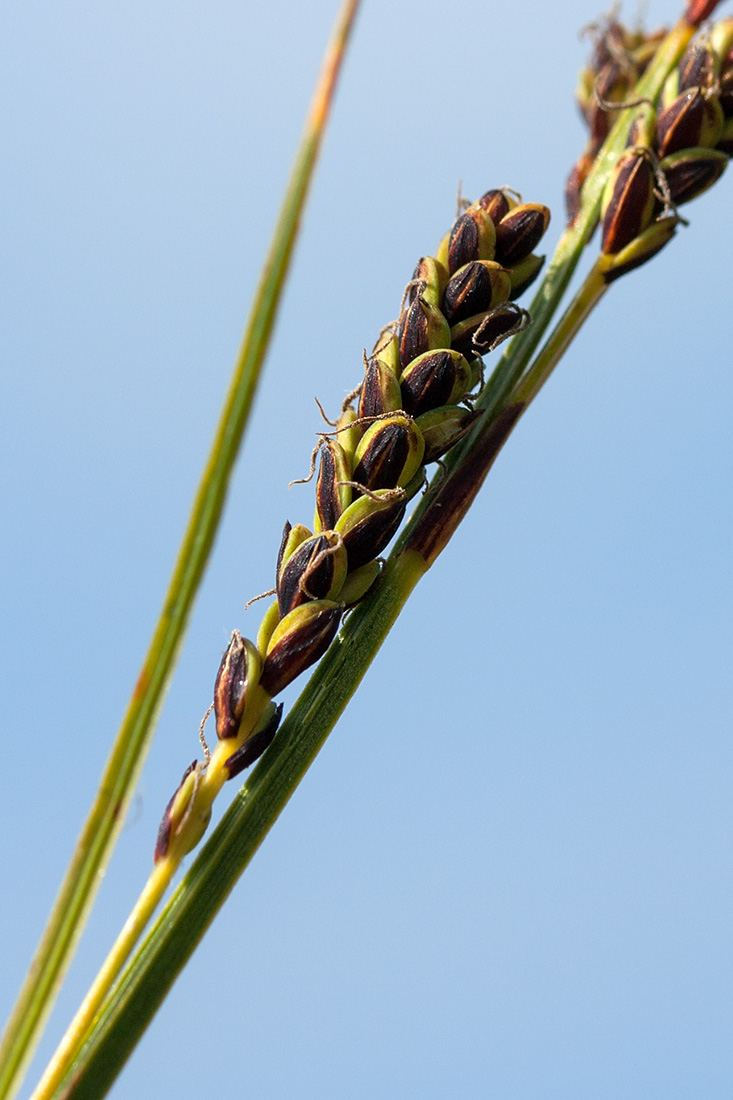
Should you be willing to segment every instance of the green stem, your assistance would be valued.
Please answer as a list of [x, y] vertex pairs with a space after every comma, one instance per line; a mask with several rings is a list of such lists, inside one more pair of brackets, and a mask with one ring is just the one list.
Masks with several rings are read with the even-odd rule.
[[355, 20], [360, 0], [345, 0], [323, 65], [305, 129], [251, 310], [231, 383], [155, 632], [93, 803], [39, 945], [0, 1044], [0, 1100], [6, 1100], [16, 1092], [70, 962], [120, 830], [151, 741], [155, 722], [180, 649], [194, 601], [211, 551], [272, 331], [315, 165], [345, 49]]

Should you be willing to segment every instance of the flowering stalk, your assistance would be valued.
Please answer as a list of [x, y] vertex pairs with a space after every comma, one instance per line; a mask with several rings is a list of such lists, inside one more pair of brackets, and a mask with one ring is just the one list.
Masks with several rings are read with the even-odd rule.
[[449, 452], [483, 414], [471, 406], [470, 395], [484, 374], [480, 355], [526, 323], [526, 314], [513, 302], [539, 273], [542, 260], [532, 252], [548, 228], [550, 213], [542, 204], [522, 203], [505, 191], [493, 190], [462, 213], [433, 256], [422, 257], [407, 287], [399, 321], [382, 331], [365, 366], [363, 381], [345, 404], [333, 432], [323, 432], [318, 444], [319, 463], [313, 528], [286, 523], [276, 565], [276, 599], [265, 615], [255, 643], [234, 632], [215, 679], [213, 706], [217, 744], [187, 768], [163, 815], [155, 849], [155, 868], [139, 900], [35, 1092], [34, 1100], [50, 1096], [61, 1080], [121, 966], [184, 856], [198, 844], [210, 820], [212, 805], [225, 782], [251, 765], [274, 739], [283, 709], [272, 700], [299, 674], [322, 657], [334, 639], [345, 611], [356, 606], [381, 575], [378, 559], [402, 522], [408, 501], [424, 484], [426, 467]]

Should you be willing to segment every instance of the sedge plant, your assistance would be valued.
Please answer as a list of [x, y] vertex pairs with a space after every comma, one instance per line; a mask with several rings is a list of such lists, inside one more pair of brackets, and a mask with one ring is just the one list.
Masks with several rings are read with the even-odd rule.
[[[690, 0], [679, 22], [666, 32], [631, 31], [612, 16], [598, 28], [594, 54], [581, 82], [580, 100], [589, 140], [568, 179], [566, 225], [549, 263], [537, 252], [551, 222], [549, 207], [495, 182], [475, 201], [463, 201], [453, 225], [406, 277], [402, 299], [372, 339], [340, 410], [324, 411], [306, 480], [314, 488], [313, 518], [285, 526], [274, 566], [274, 596], [252, 638], [235, 628], [212, 680], [211, 732], [201, 723], [199, 756], [186, 768], [161, 818], [151, 876], [102, 969], [32, 1095], [32, 1100], [104, 1096], [177, 976], [330, 733], [415, 587], [445, 549], [502, 449], [593, 309], [610, 289], [669, 246], [685, 219], [678, 209], [717, 183], [733, 150], [733, 19], [710, 22], [716, 4]], [[142, 936], [184, 859], [203, 842], [215, 801], [227, 782], [249, 771], [243, 785], [147, 934]], [[28, 1052], [10, 1029], [5, 1095], [10, 1095]], [[278, 697], [298, 676], [315, 668], [286, 717]], [[203, 486], [202, 497], [217, 521], [225, 492]], [[589, 270], [571, 296], [567, 292], [585, 249], [592, 254]], [[135, 761], [114, 806], [128, 802], [142, 747], [137, 745]], [[336, 36], [339, 60], [355, 13], [348, 7]], [[227, 462], [230, 470], [247, 415], [239, 418]], [[172, 660], [186, 624], [183, 615], [170, 642]], [[139, 727], [147, 739], [152, 729], [154, 704]], [[317, 104], [332, 95], [333, 57], [325, 66], [332, 82]], [[231, 430], [231, 401], [222, 428]], [[284, 268], [270, 304], [278, 301]], [[196, 546], [195, 520], [188, 541]], [[183, 569], [192, 550], [183, 547]], [[92, 900], [87, 890], [79, 911]]]

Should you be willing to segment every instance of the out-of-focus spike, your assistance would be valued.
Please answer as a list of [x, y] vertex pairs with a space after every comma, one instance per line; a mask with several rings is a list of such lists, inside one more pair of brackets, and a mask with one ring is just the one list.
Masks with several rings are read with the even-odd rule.
[[657, 123], [657, 149], [659, 156], [663, 157], [687, 148], [714, 147], [722, 134], [724, 122], [724, 116], [718, 100], [714, 97], [706, 97], [699, 88], [691, 88], [681, 93], [659, 117]]
[[615, 254], [636, 239], [651, 222], [654, 206], [654, 173], [648, 156], [634, 149], [630, 149], [622, 154], [609, 180], [604, 194], [602, 206], [602, 252]]
[[665, 158], [660, 162], [660, 169], [664, 174], [672, 202], [678, 205], [685, 203], [699, 196], [716, 182], [726, 169], [728, 162], [728, 155], [718, 149], [686, 149]]
[[679, 221], [678, 217], [670, 216], [654, 222], [637, 238], [616, 254], [601, 254], [599, 260], [600, 268], [606, 283], [611, 283], [621, 276], [645, 263], [658, 253], [674, 236]]

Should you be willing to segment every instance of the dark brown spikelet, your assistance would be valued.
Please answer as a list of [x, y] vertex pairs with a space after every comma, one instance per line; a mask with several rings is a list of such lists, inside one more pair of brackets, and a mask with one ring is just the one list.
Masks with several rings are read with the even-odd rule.
[[534, 251], [548, 227], [550, 219], [550, 210], [542, 204], [526, 203], [518, 206], [505, 216], [496, 228], [496, 260], [507, 267], [512, 267]]
[[508, 302], [494, 309], [488, 314], [482, 314], [458, 323], [451, 329], [451, 342], [454, 349], [459, 351], [468, 358], [488, 353], [495, 342], [517, 328], [523, 318], [523, 311], [512, 302]]
[[436, 347], [447, 346], [445, 322], [441, 314], [427, 303], [422, 297], [418, 296], [405, 310], [400, 321], [398, 335], [398, 343], [401, 367], [406, 367], [414, 358]]
[[468, 263], [453, 275], [446, 286], [443, 299], [443, 313], [451, 325], [474, 315], [488, 311], [494, 305], [507, 298], [510, 290], [510, 278], [499, 264], [489, 261], [475, 261]]
[[[257, 675], [259, 667], [249, 668], [250, 664], [257, 661], [253, 646], [247, 644], [239, 632], [234, 630], [230, 643], [221, 660], [214, 687], [214, 707], [217, 737], [221, 739], [236, 737], [245, 705], [248, 682], [250, 673]], [[249, 650], [253, 651], [251, 658]]]
[[400, 319], [398, 330], [398, 345], [401, 365], [405, 367], [413, 359], [428, 350], [428, 331], [427, 318], [419, 297], [415, 297], [405, 309]]
[[167, 854], [170, 844], [173, 825], [172, 810], [179, 792], [188, 777], [196, 768], [198, 761], [194, 760], [185, 770], [178, 786], [166, 806], [157, 835], [153, 858], [156, 863]]
[[325, 529], [333, 529], [341, 513], [340, 499], [336, 482], [336, 462], [328, 440], [321, 449], [320, 456], [319, 471], [316, 482], [316, 508], [322, 524]]
[[610, 197], [602, 221], [602, 252], [615, 254], [636, 238], [650, 222], [654, 203], [654, 179], [652, 167], [647, 157], [632, 150], [623, 154], [616, 168]]
[[336, 528], [342, 536], [347, 553], [350, 573], [376, 558], [386, 547], [399, 527], [405, 514], [407, 504], [401, 499], [388, 500], [374, 508], [374, 502], [362, 497], [345, 512]]
[[400, 474], [403, 469], [409, 453], [409, 438], [405, 427], [398, 423], [386, 423], [379, 426], [379, 431], [372, 435], [369, 448], [365, 451], [353, 472], [354, 480], [372, 490], [396, 487]]
[[608, 265], [603, 273], [604, 280], [608, 284], [630, 271], [639, 267], [654, 257], [674, 236], [680, 220], [675, 216], [668, 216], [652, 222], [641, 235], [618, 253], [614, 254], [602, 254], [602, 258]]
[[728, 156], [721, 151], [712, 149], [689, 149], [665, 158], [660, 165], [666, 180], [672, 202], [678, 205], [691, 201], [710, 187], [720, 178], [728, 164]]
[[478, 206], [468, 210], [456, 220], [449, 236], [447, 252], [447, 267], [449, 276], [471, 261], [482, 259], [493, 259], [496, 233], [493, 220], [484, 208]]
[[341, 484], [350, 474], [342, 448], [336, 441], [326, 438], [321, 445], [319, 470], [316, 482], [316, 512], [322, 530], [332, 530], [342, 512], [350, 501], [351, 489]]
[[276, 628], [269, 643], [260, 683], [272, 698], [278, 694], [302, 672], [318, 660], [326, 651], [337, 632], [342, 613], [342, 606], [328, 601], [320, 601], [300, 605], [282, 619]]
[[400, 408], [400, 386], [396, 376], [390, 367], [379, 359], [373, 359], [368, 364], [360, 392], [358, 411], [358, 417], [372, 417], [395, 411]]
[[277, 731], [281, 720], [283, 709], [282, 702], [274, 710], [262, 728], [258, 730], [234, 753], [225, 762], [225, 766], [228, 772], [228, 778], [231, 779], [238, 775], [258, 759], [270, 745]]
[[478, 205], [488, 213], [494, 223], [495, 227], [510, 211], [510, 203], [504, 191], [497, 189], [493, 189], [486, 192], [478, 201]]
[[[278, 605], [281, 618], [298, 606], [308, 601], [327, 598], [333, 587], [345, 578], [345, 561], [339, 561], [338, 545], [334, 546], [334, 532], [326, 532], [305, 540], [288, 558], [280, 572], [277, 584]], [[343, 576], [339, 576], [340, 565]]]
[[430, 409], [447, 403], [453, 390], [456, 377], [456, 367], [454, 358], [449, 351], [445, 349], [426, 354], [413, 361], [406, 369], [401, 378], [402, 407], [409, 415], [416, 417]]
[[706, 99], [699, 88], [691, 88], [679, 95], [660, 115], [657, 122], [657, 135], [658, 154], [660, 158], [685, 149], [715, 145], [722, 129], [722, 111], [716, 99]]
[[679, 92], [694, 88], [709, 88], [715, 76], [716, 59], [704, 42], [695, 39], [690, 46], [679, 63], [678, 70]]

